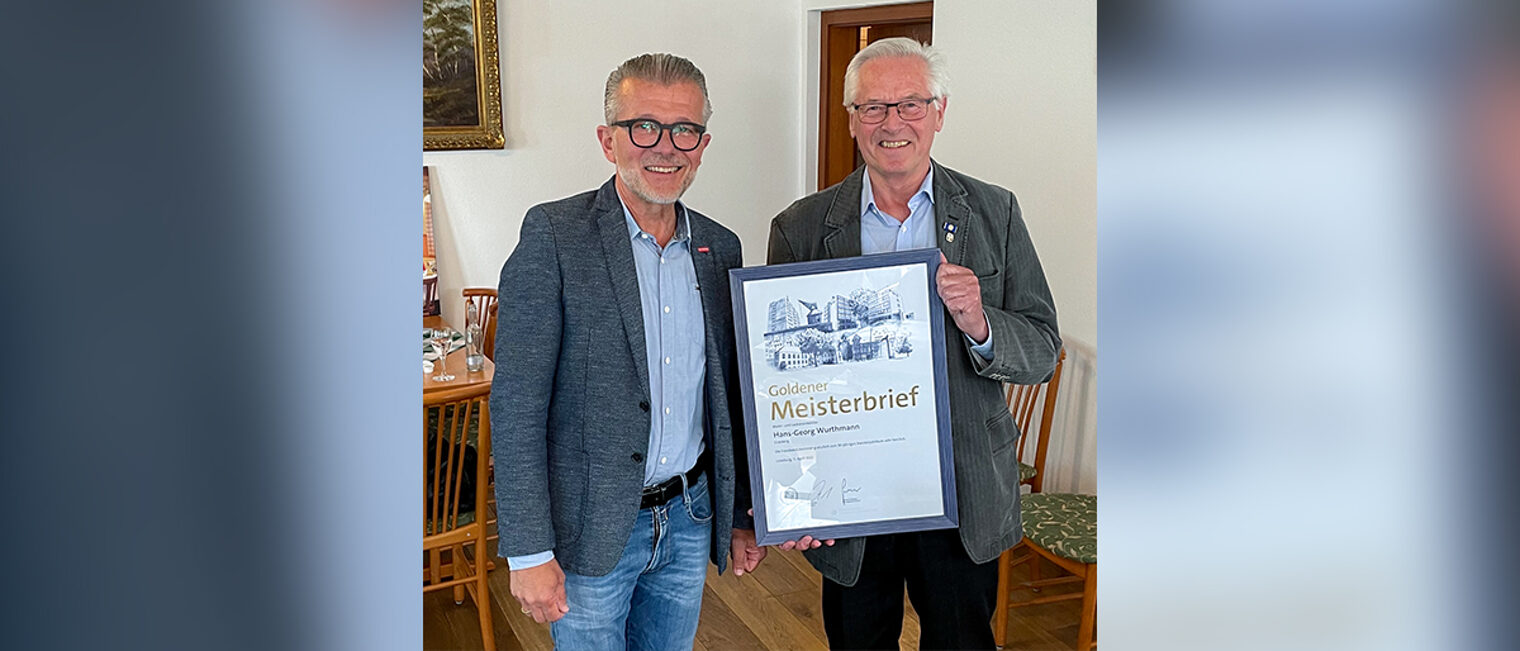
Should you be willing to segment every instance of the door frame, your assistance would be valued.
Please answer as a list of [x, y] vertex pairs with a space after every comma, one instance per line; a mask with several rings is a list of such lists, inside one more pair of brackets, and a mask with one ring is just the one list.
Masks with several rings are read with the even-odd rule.
[[[831, 61], [830, 53], [837, 49], [841, 55], [848, 48], [851, 57], [858, 49], [858, 35], [854, 40], [847, 37], [850, 31], [866, 26], [932, 21], [934, 5], [932, 1], [882, 5], [857, 8], [819, 11], [818, 89], [816, 181], [816, 189], [824, 189], [830, 170], [828, 164], [830, 154], [848, 152], [852, 172], [855, 144], [848, 134], [848, 112], [843, 108], [843, 87], [831, 85], [831, 71], [841, 76], [848, 59]], [[831, 130], [838, 126], [844, 126], [843, 130]]]

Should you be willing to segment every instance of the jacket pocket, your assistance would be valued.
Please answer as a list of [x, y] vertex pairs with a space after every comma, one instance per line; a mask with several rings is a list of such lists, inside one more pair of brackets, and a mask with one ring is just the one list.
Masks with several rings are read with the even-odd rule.
[[999, 456], [1010, 449], [1017, 449], [1013, 444], [1017, 442], [1018, 430], [1013, 421], [1012, 414], [1005, 409], [1000, 409], [986, 420], [986, 425], [988, 433], [990, 447], [994, 457]]

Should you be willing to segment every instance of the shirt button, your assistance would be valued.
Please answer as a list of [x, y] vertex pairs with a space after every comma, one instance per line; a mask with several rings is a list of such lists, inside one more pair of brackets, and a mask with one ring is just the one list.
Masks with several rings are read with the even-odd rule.
[[661, 464], [663, 464], [667, 463], [667, 457], [662, 456], [659, 460]]
[[667, 313], [668, 313], [672, 310], [671, 309], [669, 306], [665, 306], [664, 308], [664, 312]]
[[666, 263], [666, 259], [664, 257], [660, 257], [660, 262], [662, 265]]
[[664, 363], [668, 365], [669, 364], [671, 363], [671, 358], [668, 356], [664, 358]]
[[664, 411], [666, 414], [670, 414], [671, 413], [671, 409], [670, 407], [666, 407], [665, 406]]

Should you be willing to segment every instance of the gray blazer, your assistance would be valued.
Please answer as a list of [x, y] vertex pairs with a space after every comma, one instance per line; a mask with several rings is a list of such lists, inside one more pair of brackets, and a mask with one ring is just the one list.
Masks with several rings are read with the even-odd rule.
[[[1009, 191], [950, 170], [933, 162], [937, 242], [949, 262], [971, 268], [979, 278], [983, 303], [994, 341], [994, 357], [989, 363], [977, 355], [946, 313], [947, 364], [960, 536], [969, 557], [979, 563], [992, 560], [1022, 538], [1016, 446], [1017, 429], [1006, 406], [1001, 382], [1025, 384], [1047, 381], [1053, 373], [1060, 344], [1053, 301], [1015, 198]], [[767, 263], [781, 263], [861, 255], [860, 204], [864, 166], [838, 184], [798, 200], [772, 220]], [[858, 580], [865, 539], [849, 538], [804, 554], [825, 577], [849, 587]], [[945, 224], [955, 224], [954, 241], [945, 241]]]
[[[596, 190], [530, 208], [524, 220], [518, 245], [501, 269], [495, 367], [490, 404], [501, 556], [519, 556], [552, 549], [563, 570], [592, 577], [607, 574], [618, 562], [638, 513], [651, 421], [643, 316], [630, 236], [612, 179]], [[692, 258], [705, 318], [706, 379], [705, 444], [713, 463], [709, 478], [714, 505], [712, 559], [722, 571], [726, 566], [736, 500], [741, 500], [740, 525], [749, 527], [747, 481], [743, 455], [734, 455], [743, 420], [732, 411], [739, 406], [728, 270], [743, 264], [738, 236], [709, 218], [689, 210]]]

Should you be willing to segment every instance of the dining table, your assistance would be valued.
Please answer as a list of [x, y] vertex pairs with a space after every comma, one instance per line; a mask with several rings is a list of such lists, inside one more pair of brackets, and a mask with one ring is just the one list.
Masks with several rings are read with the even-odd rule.
[[[478, 384], [490, 385], [494, 372], [494, 364], [489, 358], [485, 359], [481, 370], [473, 372], [467, 371], [466, 360], [466, 347], [462, 347], [449, 353], [446, 360], [446, 370], [455, 377], [447, 382], [440, 382], [433, 379], [437, 372], [435, 363], [435, 370], [424, 372], [423, 389], [424, 397], [433, 392], [474, 386]], [[430, 329], [446, 328], [457, 331], [440, 316], [424, 316], [423, 327]]]

